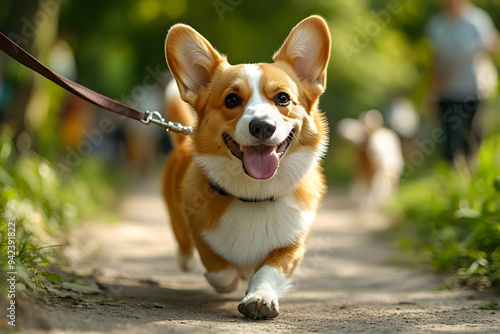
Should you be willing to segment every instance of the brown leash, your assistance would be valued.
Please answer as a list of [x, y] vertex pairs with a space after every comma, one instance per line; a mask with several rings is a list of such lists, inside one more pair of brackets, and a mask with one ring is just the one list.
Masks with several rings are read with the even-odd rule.
[[158, 111], [148, 111], [144, 112], [107, 97], [79, 84], [60, 75], [52, 71], [27, 52], [20, 47], [2, 33], [0, 31], [0, 49], [15, 60], [20, 63], [55, 83], [66, 90], [95, 105], [110, 111], [142, 122], [145, 124], [153, 123], [163, 127], [168, 131], [179, 132], [188, 135], [192, 134], [193, 129], [189, 126], [184, 126], [179, 123], [175, 123], [164, 119]]

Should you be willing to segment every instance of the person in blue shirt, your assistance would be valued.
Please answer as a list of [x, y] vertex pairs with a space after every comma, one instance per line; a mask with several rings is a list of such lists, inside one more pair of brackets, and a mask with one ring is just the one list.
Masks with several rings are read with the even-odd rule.
[[442, 122], [446, 135], [444, 155], [447, 160], [452, 162], [461, 156], [469, 160], [477, 149], [480, 143], [481, 135], [479, 128], [474, 123], [480, 103], [491, 91], [496, 89], [497, 73], [488, 56], [495, 48], [497, 40], [497, 31], [489, 15], [484, 11], [465, 0], [445, 0], [445, 7], [443, 12], [432, 17], [427, 26], [427, 35], [432, 45], [434, 53], [433, 78], [431, 93], [438, 103]]

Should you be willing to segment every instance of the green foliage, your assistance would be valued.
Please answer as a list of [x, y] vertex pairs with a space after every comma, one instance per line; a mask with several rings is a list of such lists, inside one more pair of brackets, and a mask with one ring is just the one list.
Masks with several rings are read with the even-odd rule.
[[63, 281], [59, 275], [55, 273], [51, 273], [44, 271], [40, 273], [40, 274], [45, 277], [52, 283], [63, 283]]
[[437, 166], [435, 174], [420, 180], [404, 184], [399, 192], [396, 208], [402, 218], [398, 228], [406, 237], [402, 243], [405, 249], [413, 251], [420, 260], [429, 263], [438, 270], [447, 271], [455, 271], [460, 279], [467, 281], [479, 281], [487, 285], [500, 283], [500, 192], [498, 188], [498, 178], [500, 174], [500, 136], [496, 135], [484, 142], [474, 165], [471, 169], [459, 164], [454, 169], [444, 165]]
[[[12, 131], [8, 128], [1, 128], [0, 133], [0, 269], [2, 276], [9, 271], [15, 271], [7, 266], [9, 260], [7, 249], [9, 242], [9, 232], [14, 235], [15, 251], [15, 267], [25, 285], [32, 286], [41, 268], [50, 264], [54, 264], [63, 260], [57, 251], [61, 245], [67, 244], [67, 231], [79, 221], [84, 218], [95, 216], [103, 205], [112, 205], [115, 197], [108, 185], [101, 182], [104, 176], [102, 163], [84, 160], [72, 174], [67, 175], [63, 178], [52, 163], [33, 152], [17, 154], [12, 139]], [[41, 273], [51, 281], [58, 279], [46, 273]], [[8, 229], [15, 224], [15, 233]], [[1, 281], [0, 290], [5, 282]]]
[[484, 310], [500, 310], [499, 304], [495, 301], [493, 301], [488, 304], [484, 305], [478, 305], [479, 309]]

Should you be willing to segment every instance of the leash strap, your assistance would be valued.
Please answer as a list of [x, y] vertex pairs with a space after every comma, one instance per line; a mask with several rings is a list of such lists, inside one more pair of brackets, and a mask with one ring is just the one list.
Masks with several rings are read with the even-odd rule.
[[123, 116], [141, 121], [145, 124], [153, 123], [162, 126], [168, 131], [180, 132], [188, 135], [192, 133], [192, 128], [188, 126], [184, 126], [178, 123], [169, 122], [165, 121], [157, 111], [151, 112], [144, 112], [107, 97], [79, 84], [60, 75], [52, 71], [2, 33], [0, 31], [0, 49], [15, 60], [20, 63], [55, 83], [66, 90], [95, 105]]

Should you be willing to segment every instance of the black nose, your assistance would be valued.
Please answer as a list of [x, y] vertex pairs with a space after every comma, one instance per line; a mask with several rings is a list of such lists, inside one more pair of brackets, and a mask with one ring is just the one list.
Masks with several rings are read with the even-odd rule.
[[267, 119], [256, 118], [251, 121], [249, 125], [249, 130], [252, 135], [253, 136], [259, 139], [266, 139], [272, 136], [276, 130], [276, 124], [273, 120]]

